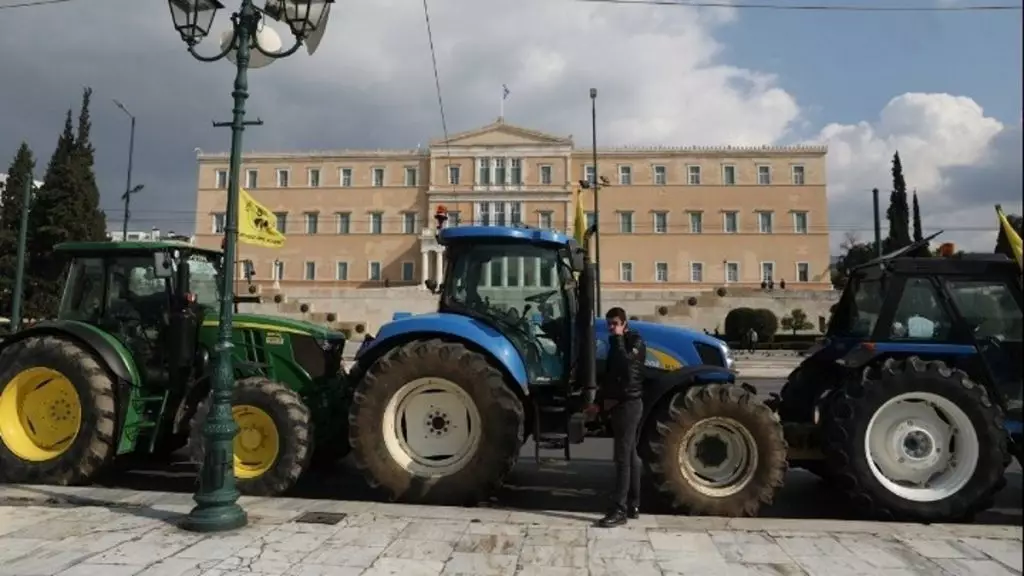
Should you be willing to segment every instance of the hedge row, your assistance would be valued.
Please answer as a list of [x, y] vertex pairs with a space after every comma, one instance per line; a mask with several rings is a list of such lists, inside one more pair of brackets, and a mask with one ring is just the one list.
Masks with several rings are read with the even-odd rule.
[[751, 328], [758, 333], [758, 341], [769, 342], [778, 330], [779, 322], [777, 316], [769, 309], [755, 309], [740, 307], [729, 311], [725, 319], [725, 331], [726, 339], [730, 341], [744, 341]]
[[[814, 341], [808, 342], [791, 341], [789, 342], [776, 342], [758, 343], [754, 349], [759, 351], [770, 350], [801, 351], [806, 351], [814, 345]], [[748, 350], [747, 343], [740, 341], [731, 341], [726, 343], [734, 350]]]

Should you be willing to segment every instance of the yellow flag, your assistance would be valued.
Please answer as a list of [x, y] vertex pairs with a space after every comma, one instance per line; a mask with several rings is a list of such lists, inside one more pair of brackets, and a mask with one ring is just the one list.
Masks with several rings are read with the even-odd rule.
[[253, 245], [276, 248], [283, 247], [285, 236], [276, 229], [274, 215], [266, 208], [254, 200], [244, 188], [239, 189], [238, 241]]
[[1000, 205], [996, 205], [996, 210], [1003, 232], [1006, 237], [1012, 253], [1019, 266], [1024, 270], [1024, 257], [1022, 257], [1022, 238], [1013, 227], [1004, 213]]
[[584, 213], [582, 202], [582, 190], [578, 188], [576, 194], [576, 201], [574, 223], [574, 236], [580, 246], [586, 248], [584, 245], [584, 237], [586, 229], [586, 219]]

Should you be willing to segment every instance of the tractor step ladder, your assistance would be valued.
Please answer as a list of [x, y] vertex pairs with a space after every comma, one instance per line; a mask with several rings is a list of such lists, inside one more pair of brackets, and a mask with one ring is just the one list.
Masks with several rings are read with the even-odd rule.
[[[140, 416], [140, 420], [136, 425], [136, 430], [140, 433], [144, 430], [149, 430], [149, 452], [151, 453], [155, 450], [159, 434], [159, 426], [162, 421], [164, 412], [167, 404], [170, 392], [166, 391], [160, 396], [146, 396], [138, 398]], [[151, 412], [148, 408], [159, 405], [155, 413]]]
[[[552, 396], [551, 403], [545, 404], [535, 403], [533, 436], [535, 444], [535, 463], [540, 464], [540, 449], [556, 449], [561, 448], [567, 461], [571, 460], [568, 408], [566, 398], [561, 396]], [[544, 415], [562, 415], [558, 420], [562, 425], [562, 430], [542, 430], [541, 420], [555, 419], [550, 417], [546, 419]]]

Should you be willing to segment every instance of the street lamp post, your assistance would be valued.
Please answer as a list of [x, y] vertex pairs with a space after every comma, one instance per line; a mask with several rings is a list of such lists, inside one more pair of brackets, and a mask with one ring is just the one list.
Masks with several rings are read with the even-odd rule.
[[26, 170], [23, 191], [23, 197], [20, 215], [20, 220], [17, 249], [17, 261], [15, 271], [15, 283], [12, 298], [12, 311], [10, 328], [12, 332], [20, 330], [22, 318], [22, 302], [24, 287], [25, 262], [27, 247], [27, 233], [31, 198], [34, 185], [32, 170]]
[[[230, 153], [223, 261], [221, 277], [218, 341], [215, 350], [216, 360], [211, 381], [211, 408], [203, 429], [205, 443], [204, 458], [194, 499], [196, 504], [182, 525], [187, 530], [210, 532], [236, 529], [247, 524], [247, 515], [237, 502], [239, 495], [235, 484], [233, 444], [238, 428], [233, 418], [231, 405], [234, 382], [232, 351], [233, 280], [238, 216], [242, 135], [247, 125], [260, 125], [262, 121], [245, 121], [245, 104], [248, 97], [247, 69], [262, 67], [294, 53], [305, 44], [309, 53], [313, 53], [321, 40], [333, 0], [267, 0], [264, 10], [257, 8], [251, 0], [242, 0], [240, 8], [231, 16], [232, 29], [223, 36], [219, 55], [207, 57], [198, 53], [195, 48], [208, 34], [217, 10], [224, 7], [219, 0], [168, 0], [174, 25], [192, 56], [201, 62], [213, 62], [226, 58], [235, 64], [232, 119], [229, 123], [214, 123], [214, 126], [230, 126], [232, 134]], [[280, 50], [280, 39], [272, 29], [258, 26], [263, 17], [286, 22], [295, 38], [295, 44], [288, 50]]]
[[592, 110], [592, 159], [594, 174], [594, 180], [590, 183], [593, 187], [594, 201], [595, 229], [594, 239], [595, 245], [595, 305], [595, 309], [600, 315], [603, 310], [601, 304], [601, 274], [600, 243], [601, 239], [600, 226], [599, 196], [598, 157], [596, 127], [596, 108], [597, 88], [590, 88], [590, 95]]
[[143, 185], [132, 187], [132, 176], [134, 141], [136, 121], [135, 117], [118, 99], [112, 99], [116, 106], [130, 118], [130, 133], [127, 174], [127, 179], [126, 190], [122, 197], [124, 204], [123, 229], [122, 241], [126, 241], [128, 237], [128, 225], [130, 217], [130, 197], [142, 190]]

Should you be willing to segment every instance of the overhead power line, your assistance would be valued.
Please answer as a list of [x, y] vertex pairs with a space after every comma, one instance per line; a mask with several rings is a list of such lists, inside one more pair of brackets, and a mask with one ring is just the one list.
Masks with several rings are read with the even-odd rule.
[[10, 4], [0, 4], [0, 10], [31, 7], [40, 6], [70, 2], [71, 0], [31, 0]]
[[679, 7], [710, 8], [725, 8], [782, 11], [883, 12], [977, 12], [1000, 11], [1020, 11], [1024, 8], [1020, 5], [998, 4], [978, 5], [939, 6], [881, 5], [876, 6], [864, 5], [800, 4], [764, 3], [690, 0], [575, 0], [580, 2], [628, 5], [649, 5]]

